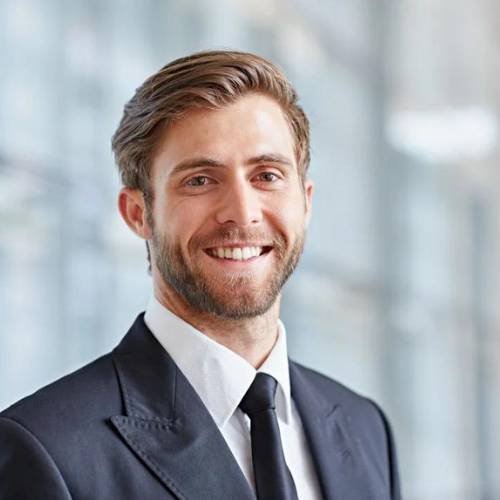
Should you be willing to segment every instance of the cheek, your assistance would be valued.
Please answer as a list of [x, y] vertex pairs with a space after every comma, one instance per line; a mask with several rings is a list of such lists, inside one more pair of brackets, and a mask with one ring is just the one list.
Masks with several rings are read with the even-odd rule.
[[302, 233], [305, 227], [305, 206], [303, 197], [289, 196], [284, 196], [279, 203], [273, 204], [268, 213], [271, 221], [275, 228], [285, 235], [287, 239], [294, 239], [297, 235]]
[[284, 193], [282, 198], [280, 201], [281, 208], [280, 213], [282, 218], [285, 219], [291, 223], [299, 224], [299, 222], [305, 219], [306, 208], [304, 196], [302, 192], [294, 192], [292, 193]]
[[165, 226], [164, 230], [168, 233], [174, 242], [184, 248], [189, 245], [194, 235], [194, 238], [206, 224], [207, 216], [207, 212], [206, 207], [202, 207], [194, 200], [186, 200], [181, 203], [178, 203], [169, 207], [164, 218], [165, 222]]

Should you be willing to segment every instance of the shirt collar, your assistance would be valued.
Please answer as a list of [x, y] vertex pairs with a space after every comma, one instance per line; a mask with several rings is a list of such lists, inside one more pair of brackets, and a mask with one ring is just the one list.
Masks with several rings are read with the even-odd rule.
[[264, 372], [274, 377], [278, 383], [276, 398], [276, 409], [278, 417], [288, 425], [291, 415], [291, 404], [290, 385], [285, 328], [282, 322], [278, 319], [278, 334], [276, 343], [262, 366], [257, 370], [243, 358], [229, 349], [213, 340], [168, 310], [152, 294], [144, 318], [145, 323], [191, 384], [208, 410], [218, 427], [222, 428], [238, 407], [241, 400], [250, 386], [257, 372]]
[[291, 396], [289, 372], [285, 326], [281, 320], [278, 320], [278, 334], [276, 342], [268, 357], [257, 371], [266, 373], [273, 376], [279, 382], [275, 399], [277, 415], [287, 424], [290, 422], [291, 414]]

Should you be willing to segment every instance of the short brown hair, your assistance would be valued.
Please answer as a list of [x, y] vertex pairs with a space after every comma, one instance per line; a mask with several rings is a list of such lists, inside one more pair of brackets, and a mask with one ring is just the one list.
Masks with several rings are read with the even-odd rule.
[[303, 110], [298, 104], [298, 97], [295, 90], [279, 68], [264, 58], [253, 54], [234, 51], [204, 51], [175, 60], [150, 77], [136, 90], [135, 94], [125, 106], [121, 121], [112, 139], [112, 147], [124, 186], [141, 190], [150, 202], [153, 195], [150, 183], [151, 164], [160, 136], [167, 126], [188, 111], [195, 108], [219, 109], [235, 101], [246, 93], [257, 92], [275, 99], [280, 105], [290, 126], [294, 138], [296, 159], [300, 176], [303, 183], [310, 161], [309, 122]]

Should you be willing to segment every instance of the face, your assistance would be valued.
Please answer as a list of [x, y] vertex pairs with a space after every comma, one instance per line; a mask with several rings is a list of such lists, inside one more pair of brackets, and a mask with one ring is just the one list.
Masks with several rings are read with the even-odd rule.
[[275, 101], [261, 95], [251, 94], [220, 110], [192, 110], [168, 129], [153, 162], [152, 183], [154, 199], [147, 218], [152, 232], [151, 251], [156, 273], [161, 281], [197, 311], [233, 319], [248, 318], [263, 314], [275, 303], [283, 285], [297, 264], [303, 248], [305, 228], [309, 217], [312, 189], [310, 182], [302, 186], [295, 159], [293, 138], [281, 108]]

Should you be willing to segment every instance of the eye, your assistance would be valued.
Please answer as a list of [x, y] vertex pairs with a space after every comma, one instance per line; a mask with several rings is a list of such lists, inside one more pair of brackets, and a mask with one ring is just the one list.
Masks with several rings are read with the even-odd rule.
[[275, 173], [271, 172], [263, 172], [258, 175], [259, 180], [267, 183], [271, 183], [275, 182], [280, 179], [279, 178]]
[[210, 178], [206, 177], [208, 176], [199, 175], [197, 176], [192, 177], [186, 181], [186, 185], [191, 187], [195, 187], [204, 186], [210, 183]]

